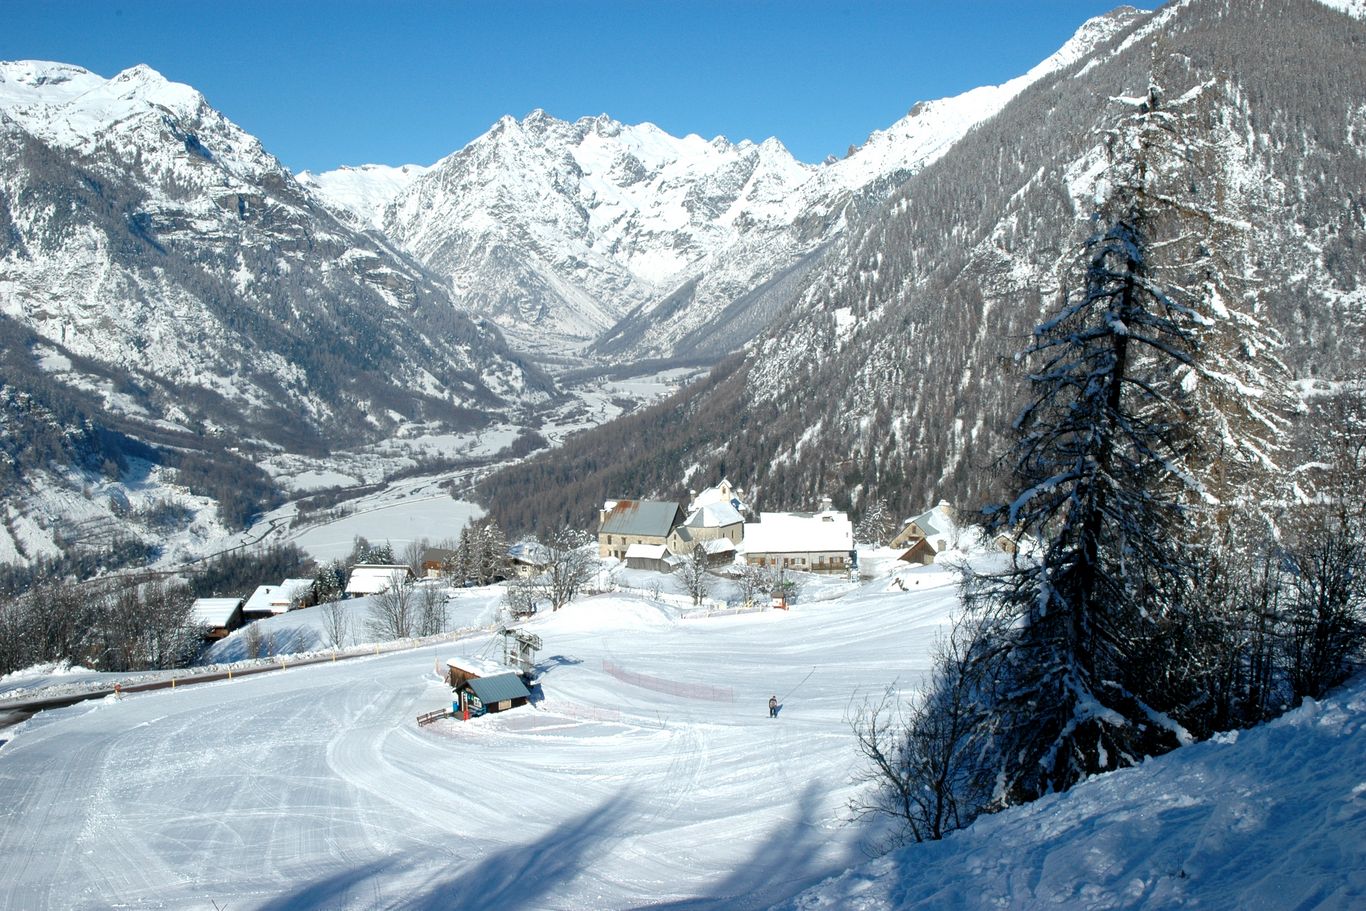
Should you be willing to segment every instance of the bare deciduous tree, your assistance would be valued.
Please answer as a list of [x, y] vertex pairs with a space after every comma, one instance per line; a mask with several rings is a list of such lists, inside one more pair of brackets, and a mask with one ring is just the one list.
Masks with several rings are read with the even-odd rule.
[[545, 546], [546, 564], [544, 570], [535, 580], [539, 589], [539, 600], [545, 600], [551, 605], [552, 611], [556, 611], [574, 599], [593, 576], [596, 569], [596, 561], [591, 551], [592, 540], [586, 533], [567, 528], [563, 528], [551, 535]]
[[903, 704], [890, 688], [877, 703], [866, 702], [851, 720], [859, 749], [869, 764], [855, 779], [868, 786], [849, 805], [856, 816], [880, 819], [892, 823], [882, 848], [890, 849], [905, 843], [939, 839], [967, 825], [991, 803], [995, 781], [991, 763], [983, 759], [993, 720], [979, 697], [986, 681], [979, 675], [991, 665], [972, 653], [984, 641], [972, 618], [959, 618], [937, 646], [932, 673], [925, 690]]
[[418, 586], [416, 598], [416, 635], [421, 636], [432, 636], [446, 631], [447, 617], [444, 591], [433, 584], [427, 583]]
[[417, 620], [413, 581], [404, 573], [396, 571], [389, 586], [371, 598], [371, 606], [366, 630], [376, 638], [388, 640], [408, 638], [414, 634]]
[[686, 593], [691, 597], [694, 606], [701, 604], [711, 590], [712, 577], [708, 570], [706, 551], [700, 546], [696, 546], [678, 571], [680, 580]]
[[323, 622], [323, 632], [324, 640], [330, 648], [339, 648], [344, 647], [351, 632], [351, 619], [349, 611], [343, 602], [334, 600], [326, 603], [321, 607]]
[[737, 586], [743, 603], [747, 605], [752, 603], [761, 596], [766, 597], [773, 591], [774, 581], [773, 575], [766, 566], [748, 563], [742, 567], [737, 580]]

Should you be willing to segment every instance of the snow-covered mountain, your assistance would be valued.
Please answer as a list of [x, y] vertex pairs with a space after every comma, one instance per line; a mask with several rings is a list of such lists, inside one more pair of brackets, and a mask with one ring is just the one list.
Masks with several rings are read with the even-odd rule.
[[[465, 317], [426, 270], [382, 240], [360, 232], [321, 206], [260, 143], [217, 111], [198, 92], [140, 65], [108, 79], [66, 64], [25, 61], [0, 64], [0, 329], [7, 361], [3, 390], [28, 421], [38, 410], [88, 422], [97, 440], [115, 433], [180, 452], [207, 447], [218, 454], [264, 448], [319, 452], [339, 441], [364, 442], [411, 420], [469, 428], [546, 396], [547, 382], [510, 354], [497, 330]], [[10, 460], [28, 463], [4, 494], [11, 514], [29, 515], [40, 473], [72, 467], [9, 453]], [[29, 534], [18, 555], [51, 551], [62, 516], [42, 509], [45, 532]], [[108, 459], [107, 474], [127, 470], [132, 443]], [[73, 474], [57, 485], [78, 491], [88, 482]]]
[[408, 164], [396, 167], [376, 164], [369, 164], [356, 167], [344, 166], [335, 170], [315, 174], [306, 170], [296, 175], [299, 182], [310, 189], [333, 210], [351, 216], [357, 225], [378, 230], [382, 229], [384, 212], [390, 202], [429, 169], [425, 166]]
[[[1366, 184], [1366, 59], [1357, 51], [1366, 25], [1314, 0], [1267, 0], [1252, 7], [1230, 0], [1191, 0], [1133, 17], [1094, 51], [1036, 80], [831, 240], [783, 294], [781, 317], [706, 382], [647, 414], [574, 441], [575, 465], [599, 465], [591, 476], [575, 475], [585, 500], [628, 484], [646, 494], [665, 493], [689, 472], [711, 477], [721, 470], [770, 509], [806, 508], [828, 493], [856, 511], [880, 497], [904, 516], [944, 497], [967, 506], [1002, 497], [1000, 455], [1028, 383], [1013, 358], [1057, 299], [1089, 233], [1107, 143], [1148, 88], [1154, 65], [1171, 99], [1189, 98], [1216, 167], [1200, 179], [1220, 188], [1223, 222], [1247, 252], [1236, 276], [1249, 291], [1236, 305], [1283, 340], [1280, 356], [1293, 378], [1332, 380], [1366, 370], [1366, 268], [1359, 253], [1366, 231], [1359, 199]], [[553, 454], [485, 487], [495, 513], [520, 514], [515, 485], [564, 474]], [[650, 439], [651, 446], [622, 455], [622, 440]]]
[[455, 299], [468, 312], [490, 316], [529, 348], [542, 346], [548, 333], [591, 344], [591, 353], [606, 360], [672, 357], [714, 359], [741, 346], [771, 322], [816, 253], [847, 228], [859, 212], [878, 202], [1031, 84], [1084, 58], [1143, 13], [1125, 8], [1087, 22], [1059, 51], [1020, 78], [946, 99], [916, 104], [904, 119], [872, 136], [844, 159], [813, 166], [796, 161], [778, 140], [733, 143], [724, 138], [673, 137], [651, 124], [625, 125], [603, 115], [567, 123], [538, 110], [519, 121], [506, 116], [483, 135], [402, 187], [382, 168], [355, 169], [307, 177], [329, 204], [370, 217], [385, 193], [394, 193], [380, 223], [387, 235], [448, 281]]

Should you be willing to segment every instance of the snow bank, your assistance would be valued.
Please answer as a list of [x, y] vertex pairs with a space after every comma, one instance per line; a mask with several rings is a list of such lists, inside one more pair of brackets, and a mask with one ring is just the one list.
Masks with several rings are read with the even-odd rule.
[[1228, 734], [1151, 760], [1141, 766], [1093, 778], [1070, 791], [987, 818], [941, 842], [913, 846], [847, 872], [781, 906], [792, 911], [834, 908], [874, 911], [915, 908], [1061, 907], [1170, 909], [1174, 907], [1344, 909], [1366, 906], [1366, 677], [1331, 699], [1306, 705], [1260, 728]]

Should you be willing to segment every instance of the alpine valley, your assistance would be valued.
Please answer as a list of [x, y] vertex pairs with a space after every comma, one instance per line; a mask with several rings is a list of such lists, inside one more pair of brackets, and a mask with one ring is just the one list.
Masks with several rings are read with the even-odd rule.
[[[1246, 305], [1284, 342], [1277, 354], [1301, 390], [1362, 371], [1366, 207], [1366, 25], [1352, 0], [1182, 0], [1151, 13], [1125, 7], [1088, 22], [1056, 53], [1016, 80], [922, 103], [839, 160], [802, 164], [779, 143], [681, 137], [600, 116], [565, 123], [541, 111], [502, 119], [467, 146], [430, 166], [367, 166], [296, 176], [194, 90], [139, 66], [107, 79], [73, 65], [27, 61], [0, 64], [0, 421], [4, 422], [0, 559], [19, 564], [126, 543], [124, 559], [189, 557], [301, 490], [299, 476], [374, 453], [388, 441], [527, 437], [572, 414], [582, 427], [631, 409], [583, 407], [604, 378], [685, 366], [711, 372], [668, 399], [559, 444], [484, 481], [483, 501], [510, 533], [565, 519], [586, 525], [594, 505], [625, 490], [665, 495], [724, 471], [766, 508], [806, 506], [826, 492], [857, 514], [879, 498], [901, 513], [942, 496], [973, 504], [997, 492], [993, 467], [1021, 391], [1010, 357], [1053, 303], [1087, 230], [1107, 138], [1156, 78], [1170, 98], [1193, 96], [1222, 151], [1220, 178], [1255, 251], [1257, 293]], [[423, 461], [405, 456], [351, 476], [368, 482]], [[165, 548], [167, 515], [178, 519], [179, 546]], [[433, 465], [456, 453], [423, 443]]]

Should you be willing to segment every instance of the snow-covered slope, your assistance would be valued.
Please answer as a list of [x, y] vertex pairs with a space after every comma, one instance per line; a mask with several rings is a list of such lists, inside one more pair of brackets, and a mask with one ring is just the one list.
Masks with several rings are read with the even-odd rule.
[[406, 164], [398, 167], [374, 164], [355, 167], [344, 166], [336, 170], [317, 173], [302, 171], [297, 176], [298, 181], [316, 194], [333, 210], [350, 215], [358, 225], [368, 228], [381, 229], [384, 211], [390, 202], [429, 168], [420, 165]]
[[[647, 595], [625, 592], [586, 598], [527, 624], [542, 640], [540, 701], [499, 715], [417, 727], [416, 715], [449, 705], [450, 691], [437, 677], [448, 657], [498, 654], [497, 638], [485, 635], [409, 651], [49, 710], [0, 735], [1, 906], [37, 911], [97, 906], [277, 908], [627, 909], [888, 911], [905, 908], [1356, 908], [1366, 894], [1366, 689], [1361, 684], [1258, 729], [1196, 745], [978, 822], [967, 831], [869, 863], [861, 851], [868, 834], [846, 816], [860, 760], [847, 718], [866, 699], [917, 687], [936, 633], [958, 603], [952, 572], [923, 566], [863, 586], [811, 579], [793, 609], [689, 620]], [[495, 588], [454, 591], [449, 616], [455, 628], [490, 624], [501, 598]], [[308, 648], [324, 636], [315, 607], [262, 622], [273, 641]], [[362, 630], [367, 603], [342, 602], [355, 630]], [[33, 690], [42, 680], [28, 675], [0, 683], [0, 690]], [[659, 576], [626, 572], [621, 581], [645, 588]], [[770, 694], [783, 704], [777, 721], [765, 717]], [[49, 682], [62, 689], [88, 677], [69, 674]], [[241, 642], [227, 641], [220, 652], [241, 654]]]
[[713, 358], [737, 348], [773, 320], [789, 287], [823, 246], [843, 231], [859, 211], [874, 204], [1035, 81], [1079, 61], [1145, 13], [1123, 9], [1086, 23], [1063, 48], [1021, 78], [947, 99], [919, 104], [901, 121], [875, 134], [843, 160], [813, 166], [797, 162], [776, 139], [734, 144], [723, 138], [673, 137], [651, 124], [623, 125], [604, 115], [568, 124], [537, 110], [520, 121], [507, 116], [465, 148], [441, 161], [398, 193], [383, 217], [384, 231], [433, 270], [449, 278], [456, 301], [471, 312], [491, 315], [513, 336], [552, 333], [582, 341], [595, 340], [594, 353], [606, 359], [677, 356]]
[[784, 911], [894, 911], [929, 908], [961, 908], [1214, 909], [1291, 908], [1347, 911], [1366, 905], [1366, 781], [1362, 780], [1366, 745], [1366, 680], [1360, 680], [1321, 703], [1311, 701], [1278, 720], [1251, 730], [1230, 733], [1083, 783], [1068, 792], [986, 818], [938, 843], [915, 845], [851, 870], [781, 906]]

